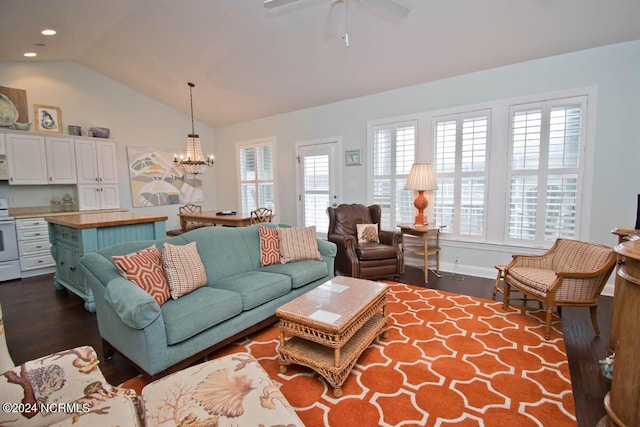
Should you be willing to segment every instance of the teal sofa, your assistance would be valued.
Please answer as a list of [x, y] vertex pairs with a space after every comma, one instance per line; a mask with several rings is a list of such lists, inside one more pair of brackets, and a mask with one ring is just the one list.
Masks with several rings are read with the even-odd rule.
[[[126, 242], [107, 247], [82, 257], [79, 263], [82, 274], [94, 293], [98, 326], [102, 340], [105, 359], [112, 358], [114, 350], [124, 355], [148, 380], [154, 380], [197, 362], [213, 351], [275, 321], [275, 311], [278, 307], [323, 283], [333, 277], [336, 247], [333, 243], [318, 239], [318, 246], [323, 260], [307, 260], [261, 267], [258, 226], [240, 228], [218, 227], [203, 227], [172, 238], [150, 241]], [[129, 254], [154, 244], [160, 249], [165, 241], [177, 245], [186, 244], [195, 241], [207, 275], [207, 285], [175, 300], [171, 299], [161, 306], [147, 293], [121, 275], [112, 260], [112, 256]], [[276, 224], [262, 224], [272, 227]]]

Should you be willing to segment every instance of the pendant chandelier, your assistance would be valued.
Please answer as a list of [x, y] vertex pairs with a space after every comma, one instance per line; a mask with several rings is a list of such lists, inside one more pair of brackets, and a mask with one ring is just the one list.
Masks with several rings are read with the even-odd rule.
[[188, 84], [190, 92], [191, 112], [192, 132], [188, 136], [187, 140], [186, 155], [180, 155], [174, 154], [174, 163], [178, 165], [185, 173], [192, 174], [199, 174], [204, 172], [215, 163], [213, 155], [208, 155], [206, 159], [204, 158], [199, 138], [199, 135], [195, 134], [194, 123], [192, 89], [195, 85], [189, 81]]

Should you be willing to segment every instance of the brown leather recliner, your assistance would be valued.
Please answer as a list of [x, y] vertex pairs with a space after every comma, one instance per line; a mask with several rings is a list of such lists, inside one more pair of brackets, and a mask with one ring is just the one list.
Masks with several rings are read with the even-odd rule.
[[[401, 248], [402, 233], [393, 231], [382, 231], [380, 227], [381, 209], [379, 205], [365, 206], [361, 204], [341, 204], [335, 208], [329, 207], [327, 211], [329, 218], [328, 240], [337, 245], [337, 254], [335, 260], [335, 273], [363, 279], [379, 278], [391, 276], [397, 281], [404, 269], [404, 260]], [[379, 242], [358, 242], [357, 233], [357, 224], [377, 224]]]

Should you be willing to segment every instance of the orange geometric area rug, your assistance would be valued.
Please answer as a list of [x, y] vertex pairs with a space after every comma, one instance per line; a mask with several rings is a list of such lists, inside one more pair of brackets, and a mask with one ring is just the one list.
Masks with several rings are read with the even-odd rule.
[[544, 310], [518, 307], [504, 311], [500, 302], [396, 283], [391, 283], [386, 310], [389, 320], [388, 339], [378, 338], [361, 356], [342, 388], [343, 394], [340, 398], [333, 397], [333, 388], [321, 377], [305, 366], [289, 365], [286, 374], [280, 374], [277, 355], [279, 336], [277, 324], [252, 335], [213, 354], [211, 358], [242, 351], [249, 351], [281, 387], [282, 392], [306, 426], [451, 426], [464, 427], [487, 426], [576, 426], [575, 410], [568, 363], [559, 322], [552, 324], [551, 340], [544, 340]]

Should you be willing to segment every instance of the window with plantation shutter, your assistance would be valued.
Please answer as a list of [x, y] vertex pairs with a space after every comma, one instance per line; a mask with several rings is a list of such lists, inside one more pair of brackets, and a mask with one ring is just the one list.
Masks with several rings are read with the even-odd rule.
[[316, 226], [316, 231], [325, 234], [328, 230], [329, 222], [329, 218], [326, 212], [329, 205], [330, 207], [329, 184], [329, 154], [321, 154], [317, 155], [303, 156], [304, 204], [304, 224], [312, 224]]
[[488, 133], [490, 115], [488, 111], [480, 111], [435, 118], [433, 123], [434, 141], [433, 165], [439, 187], [434, 193], [434, 205], [435, 223], [448, 226], [442, 231], [458, 237], [483, 238], [485, 233], [487, 187], [486, 189]]
[[396, 224], [403, 222], [412, 222], [414, 218], [413, 191], [404, 189], [405, 182], [416, 157], [416, 142], [417, 124], [414, 120], [406, 122], [383, 124], [373, 126], [372, 162], [373, 176], [373, 202], [381, 206], [382, 211], [381, 228], [388, 230], [396, 229]]
[[585, 131], [583, 116], [586, 105], [586, 97], [552, 100], [531, 104], [512, 106], [510, 110], [511, 122], [510, 142], [509, 199], [507, 210], [507, 238], [511, 240], [546, 245], [559, 237], [578, 238], [578, 213], [581, 176], [581, 153]]
[[263, 207], [269, 208], [275, 211], [276, 202], [275, 197], [274, 163], [273, 152], [273, 140], [266, 140], [259, 142], [240, 144], [238, 148], [239, 162], [239, 173], [241, 208], [242, 214], [248, 216], [252, 210]]

